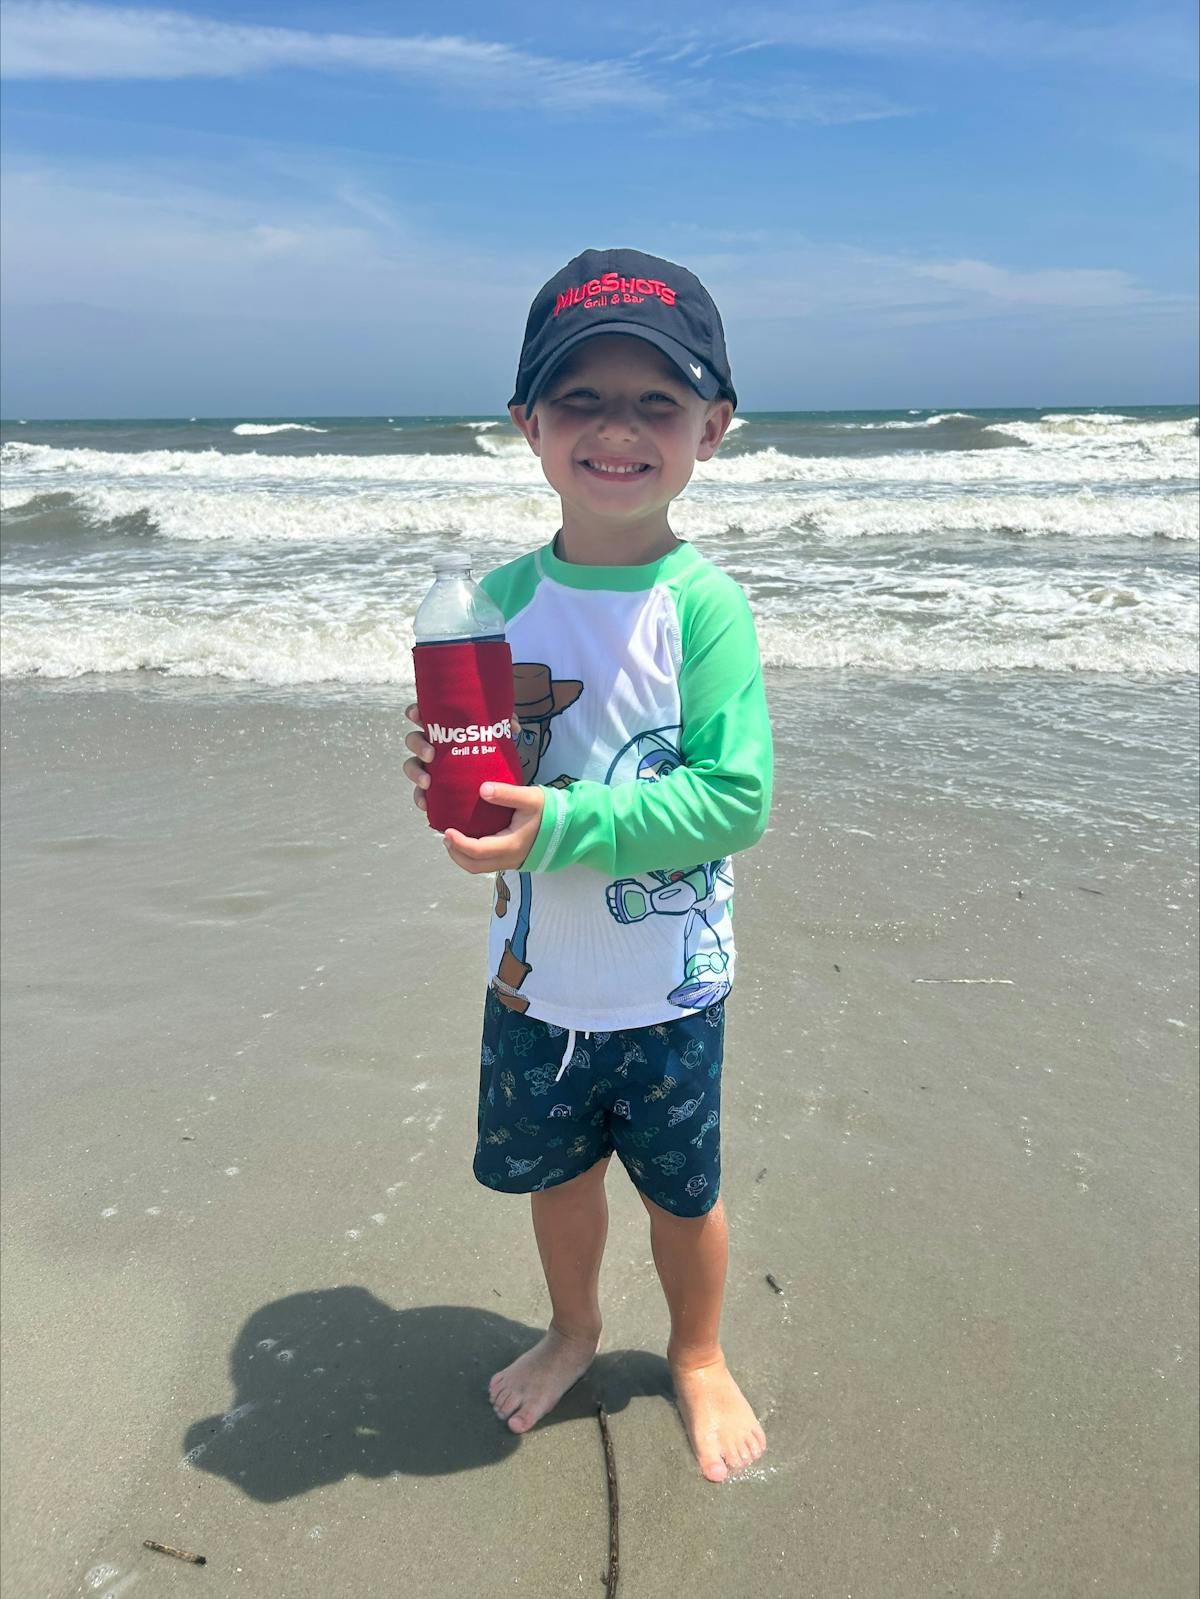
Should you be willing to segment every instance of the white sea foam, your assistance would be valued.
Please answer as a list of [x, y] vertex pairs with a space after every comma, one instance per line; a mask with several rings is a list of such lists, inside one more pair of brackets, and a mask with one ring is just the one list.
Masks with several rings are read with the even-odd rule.
[[[896, 483], [926, 485], [936, 489], [944, 485], [969, 486], [1006, 481], [1012, 484], [1056, 484], [1092, 487], [1105, 482], [1130, 484], [1196, 480], [1195, 438], [1176, 429], [1153, 440], [1138, 439], [1136, 449], [1107, 449], [1093, 442], [1091, 449], [1055, 449], [1039, 438], [1042, 449], [1021, 447], [929, 452], [916, 450], [888, 455], [794, 456], [772, 447], [697, 464], [694, 478], [696, 482], [846, 484]], [[1012, 433], [1015, 425], [1007, 424], [997, 432]]]
[[891, 420], [861, 423], [857, 422], [847, 422], [835, 424], [839, 428], [856, 431], [888, 431], [930, 428], [949, 421], [960, 420], [977, 420], [972, 413], [966, 413], [956, 412], [935, 414], [917, 421]]
[[518, 432], [497, 434], [480, 432], [476, 434], [474, 441], [477, 450], [482, 454], [495, 459], [515, 456], [525, 460], [534, 460], [525, 437]]
[[[681, 535], [711, 542], [710, 552], [719, 560], [727, 544], [783, 536], [811, 540], [902, 537], [935, 541], [960, 534], [1038, 537], [1167, 539], [1187, 542], [1200, 538], [1200, 508], [1194, 496], [1177, 493], [1008, 492], [1003, 484], [980, 492], [916, 492], [909, 487], [874, 494], [852, 487], [811, 489], [780, 485], [696, 485], [676, 504], [671, 519]], [[356, 542], [454, 536], [523, 548], [552, 533], [560, 521], [558, 500], [545, 482], [536, 478], [517, 484], [429, 486], [419, 493], [386, 486], [293, 492], [266, 486], [163, 487], [131, 481], [77, 488], [69, 500], [81, 517], [94, 527], [114, 526], [140, 536], [148, 527], [169, 538], [205, 543], [310, 543], [329, 547]], [[12, 489], [0, 497], [12, 525], [40, 502], [26, 489]]]
[[783, 534], [832, 541], [862, 538], [907, 538], [935, 544], [963, 534], [1083, 539], [1156, 538], [1187, 542], [1200, 540], [1200, 507], [1194, 497], [1176, 493], [1008, 493], [1001, 487], [986, 493], [765, 492], [761, 491], [689, 493], [673, 508], [672, 523], [683, 536], [740, 544], [744, 539]]
[[7, 443], [0, 452], [0, 463], [9, 482], [60, 478], [64, 488], [72, 477], [85, 476], [101, 481], [128, 479], [205, 481], [214, 485], [226, 483], [365, 486], [371, 484], [433, 484], [455, 482], [544, 482], [537, 460], [519, 438], [524, 455], [511, 462], [494, 463], [474, 454], [356, 454], [266, 455], [250, 450], [234, 454], [213, 449], [195, 451], [161, 450], [122, 452]]
[[233, 434], [245, 436], [267, 435], [292, 431], [315, 433], [326, 433], [330, 430], [307, 424], [296, 423], [266, 424], [242, 423], [237, 425], [231, 430]]
[[[740, 484], [803, 483], [814, 485], [918, 484], [936, 491], [951, 484], [966, 487], [989, 483], [1082, 485], [1175, 482], [1193, 484], [1198, 470], [1194, 423], [1137, 424], [1134, 438], [1114, 437], [1114, 430], [1080, 436], [1040, 432], [1044, 424], [1007, 423], [990, 430], [1020, 439], [1011, 448], [844, 456], [792, 456], [772, 446], [697, 464], [693, 482]], [[351, 455], [344, 454], [264, 455], [252, 450], [236, 454], [214, 450], [113, 452], [8, 442], [0, 453], [0, 464], [11, 487], [57, 478], [65, 488], [71, 478], [167, 480], [206, 480], [210, 483], [367, 485], [371, 484], [543, 483], [539, 463], [519, 436], [509, 439], [482, 433], [474, 437], [482, 453]]]
[[[217, 677], [276, 686], [323, 683], [412, 685], [411, 624], [382, 618], [350, 625], [290, 615], [280, 606], [272, 617], [249, 608], [244, 615], [193, 619], [95, 609], [56, 619], [16, 618], [6, 624], [3, 671], [6, 677], [74, 678], [86, 674], [152, 670], [184, 678]], [[1200, 665], [1193, 637], [1159, 636], [1135, 626], [1111, 625], [1121, 611], [1097, 601], [1093, 616], [1074, 619], [1051, 611], [999, 615], [981, 629], [979, 617], [948, 610], [939, 624], [931, 626], [874, 615], [863, 600], [857, 616], [835, 606], [803, 617], [760, 617], [757, 624], [765, 666], [793, 668], [862, 668], [906, 672], [993, 672], [1013, 669], [1192, 676]]]
[[1136, 418], [1118, 413], [1046, 413], [1041, 420], [1043, 424], [1053, 427], [1066, 427], [1081, 424], [1085, 427], [1106, 427], [1122, 424], [1146, 425]]
[[[837, 666], [900, 671], [999, 671], [1015, 669], [1191, 674], [1197, 670], [1197, 609], [1194, 587], [1186, 572], [1165, 574], [1107, 561], [1069, 575], [1031, 565], [977, 567], [961, 560], [880, 562], [865, 545], [861, 562], [832, 556], [803, 560], [784, 548], [747, 560], [737, 573], [749, 593], [768, 665], [798, 668]], [[182, 677], [216, 677], [275, 685], [312, 683], [411, 684], [412, 616], [425, 583], [426, 565], [362, 568], [357, 562], [331, 567], [318, 555], [296, 570], [287, 554], [278, 574], [234, 562], [222, 581], [180, 595], [172, 567], [132, 575], [125, 585], [15, 594], [6, 608], [2, 671], [7, 676], [76, 677], [85, 674], [152, 670]]]
[[1197, 467], [1197, 419], [1176, 419], [1160, 421], [1144, 421], [1118, 415], [1090, 415], [1065, 413], [1031, 421], [1008, 421], [989, 424], [985, 431], [1021, 441], [1035, 449], [1079, 456], [1089, 456], [1097, 462], [1119, 458], [1121, 454], [1145, 454], [1174, 462], [1194, 475]]
[[75, 604], [68, 613], [49, 614], [29, 604], [5, 626], [2, 676], [71, 679], [90, 673], [117, 673], [151, 670], [182, 678], [215, 677], [275, 686], [321, 683], [412, 684], [412, 622], [380, 616], [369, 622], [319, 620], [291, 603], [270, 607], [248, 604], [237, 614], [173, 615], [160, 609], [114, 611], [102, 604]]
[[758, 626], [764, 666], [786, 668], [839, 668], [909, 673], [952, 672], [973, 674], [1010, 671], [1087, 672], [1148, 675], [1170, 677], [1195, 675], [1198, 663], [1196, 649], [1188, 640], [1155, 640], [1132, 635], [1121, 641], [1081, 628], [1074, 636], [1062, 637], [1044, 632], [980, 638], [965, 631], [930, 634], [875, 619], [851, 625], [841, 618], [836, 623], [787, 625], [767, 621]]
[[526, 490], [498, 490], [486, 486], [412, 496], [386, 487], [339, 493], [291, 493], [254, 488], [189, 490], [124, 484], [83, 489], [72, 498], [85, 520], [98, 527], [124, 522], [135, 533], [147, 523], [165, 537], [195, 542], [304, 543], [328, 546], [412, 536], [447, 534], [481, 537], [498, 544], [526, 544], [541, 531], [548, 539], [560, 522], [558, 502], [547, 484], [531, 482]]

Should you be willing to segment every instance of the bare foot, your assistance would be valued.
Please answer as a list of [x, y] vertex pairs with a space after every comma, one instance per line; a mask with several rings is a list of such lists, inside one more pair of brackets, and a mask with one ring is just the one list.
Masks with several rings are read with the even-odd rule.
[[710, 1481], [721, 1482], [734, 1470], [747, 1466], [760, 1457], [766, 1448], [765, 1435], [753, 1411], [729, 1371], [722, 1355], [712, 1362], [696, 1366], [671, 1364], [678, 1406], [703, 1475]]
[[496, 1414], [516, 1433], [525, 1433], [557, 1403], [562, 1396], [584, 1373], [592, 1362], [598, 1343], [598, 1336], [562, 1334], [552, 1325], [539, 1343], [492, 1377], [489, 1387], [489, 1396]]

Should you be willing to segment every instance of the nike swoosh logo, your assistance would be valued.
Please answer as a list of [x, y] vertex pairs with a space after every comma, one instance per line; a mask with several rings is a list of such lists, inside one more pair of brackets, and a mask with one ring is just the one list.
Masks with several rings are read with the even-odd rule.
[[688, 363], [690, 370], [698, 381], [703, 377], [703, 371], [701, 367], [692, 363]]

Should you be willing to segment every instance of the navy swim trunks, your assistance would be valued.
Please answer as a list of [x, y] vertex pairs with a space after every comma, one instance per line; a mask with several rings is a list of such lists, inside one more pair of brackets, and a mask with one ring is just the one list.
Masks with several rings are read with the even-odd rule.
[[573, 1179], [615, 1150], [638, 1189], [653, 1202], [680, 1216], [695, 1217], [708, 1213], [718, 1198], [720, 1178], [720, 1092], [724, 1027], [724, 1001], [692, 1015], [653, 1026], [613, 1032], [573, 1032], [508, 1009], [489, 989], [485, 1003], [475, 1175], [486, 1186], [508, 1193], [538, 1192]]

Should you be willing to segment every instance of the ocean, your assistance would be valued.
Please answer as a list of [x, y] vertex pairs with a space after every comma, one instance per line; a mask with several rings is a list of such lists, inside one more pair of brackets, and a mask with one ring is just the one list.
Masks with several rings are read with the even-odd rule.
[[[1198, 424], [1194, 406], [1120, 409], [758, 413], [739, 416], [717, 459], [698, 467], [672, 525], [736, 578], [751, 599], [779, 721], [807, 754], [814, 785], [833, 743], [860, 765], [863, 783], [915, 784], [1032, 814], [1064, 813], [1131, 829], [1191, 814], [1196, 767]], [[8, 422], [0, 424], [3, 526], [3, 678], [22, 692], [108, 691], [403, 700], [411, 685], [411, 622], [437, 551], [466, 546], [482, 572], [548, 539], [557, 526], [556, 501], [526, 445], [505, 418], [402, 417]]]

